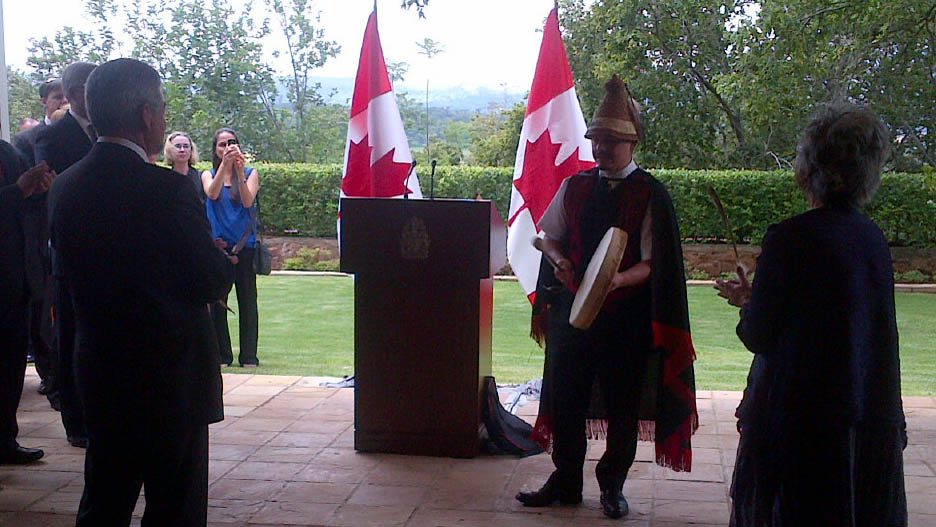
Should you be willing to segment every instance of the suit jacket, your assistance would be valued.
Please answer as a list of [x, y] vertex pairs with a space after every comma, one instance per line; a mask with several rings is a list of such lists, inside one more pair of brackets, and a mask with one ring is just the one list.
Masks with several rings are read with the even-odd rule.
[[46, 161], [50, 168], [60, 174], [73, 164], [85, 156], [91, 148], [92, 144], [91, 140], [76, 119], [69, 112], [63, 118], [40, 130], [37, 134], [34, 145], [34, 163]]
[[89, 154], [57, 178], [49, 195], [51, 238], [71, 292], [76, 324], [75, 372], [77, 385], [89, 426], [141, 426], [165, 431], [181, 425], [200, 425], [223, 420], [218, 352], [206, 304], [225, 297], [235, 276], [233, 266], [213, 243], [203, 206], [186, 176], [146, 163], [133, 150], [111, 143], [96, 143]]
[[34, 148], [36, 139], [43, 129], [48, 126], [44, 121], [40, 121], [40, 124], [24, 132], [20, 132], [13, 136], [11, 141], [13, 145], [18, 151], [22, 157], [24, 162], [30, 167], [36, 165]]
[[22, 223], [23, 208], [25, 203], [22, 193], [15, 183], [24, 168], [17, 153], [10, 144], [0, 140], [0, 194], [0, 320], [8, 310], [19, 305], [26, 290], [25, 279], [25, 266], [23, 254], [24, 238]]

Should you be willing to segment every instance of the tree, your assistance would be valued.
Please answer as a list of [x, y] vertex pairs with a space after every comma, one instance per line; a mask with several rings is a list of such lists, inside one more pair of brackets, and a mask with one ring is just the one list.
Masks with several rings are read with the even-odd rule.
[[31, 117], [41, 121], [44, 117], [44, 111], [39, 99], [37, 87], [33, 84], [25, 74], [8, 66], [7, 70], [10, 89], [9, 94], [10, 105], [9, 110], [11, 125], [11, 135], [17, 133], [17, 126], [22, 119]]
[[68, 25], [59, 30], [51, 40], [47, 36], [40, 39], [30, 39], [28, 63], [34, 70], [32, 77], [37, 81], [60, 76], [66, 66], [77, 61], [99, 63], [110, 59], [117, 46], [117, 42], [108, 22], [116, 14], [118, 7], [115, 0], [84, 0], [85, 11], [96, 25], [96, 31], [79, 31]]
[[[427, 64], [434, 56], [444, 51], [444, 47], [441, 43], [430, 38], [426, 37], [422, 42], [416, 42], [417, 47], [421, 50], [418, 53], [425, 56], [427, 60]], [[429, 111], [429, 103], [430, 83], [428, 75], [426, 81], [425, 118], [425, 123], [426, 139], [425, 148], [427, 157], [431, 157], [430, 142], [430, 131], [431, 121]]]
[[936, 36], [936, 5], [926, 0], [906, 0], [899, 5], [879, 0], [839, 0], [831, 3], [817, 0], [763, 1], [757, 18], [745, 20], [737, 34], [738, 64], [731, 89], [744, 94], [743, 110], [752, 126], [760, 131], [760, 139], [767, 149], [792, 159], [800, 131], [819, 104], [847, 100], [871, 105], [890, 126], [895, 136], [893, 167], [900, 170], [917, 170], [924, 163], [934, 166], [934, 139], [932, 133], [936, 124], [936, 59], [932, 53]]
[[742, 163], [748, 140], [736, 99], [722, 87], [721, 79], [732, 71], [727, 52], [731, 44], [727, 27], [738, 7], [735, 2], [708, 2], [700, 0], [627, 0], [619, 2], [596, 2], [588, 8], [583, 0], [570, 0], [561, 12], [568, 50], [572, 50], [570, 61], [587, 116], [597, 107], [603, 96], [603, 85], [615, 72], [623, 76], [641, 107], [647, 143], [638, 150], [639, 161], [648, 166], [664, 165], [697, 168], [709, 166], [736, 166]]
[[317, 122], [309, 117], [311, 109], [322, 105], [323, 101], [318, 91], [322, 85], [311, 81], [312, 71], [323, 66], [329, 58], [336, 56], [341, 50], [336, 42], [326, 40], [324, 30], [317, 26], [320, 21], [320, 12], [316, 12], [311, 18], [305, 14], [311, 10], [311, 0], [265, 0], [274, 13], [286, 40], [286, 48], [290, 61], [292, 75], [284, 78], [289, 100], [293, 111], [292, 127], [299, 156], [294, 155], [292, 149], [286, 147], [290, 160], [306, 161], [310, 139], [315, 131], [319, 127]]
[[512, 108], [476, 114], [469, 123], [471, 141], [469, 163], [486, 166], [514, 166], [519, 138], [526, 111], [526, 101], [517, 102]]

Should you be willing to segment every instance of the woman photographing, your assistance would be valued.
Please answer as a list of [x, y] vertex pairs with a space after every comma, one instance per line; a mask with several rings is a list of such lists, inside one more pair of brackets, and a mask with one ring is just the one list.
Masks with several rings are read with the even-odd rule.
[[850, 104], [837, 104], [826, 109], [808, 125], [799, 143], [794, 174], [811, 207], [808, 211], [770, 227], [765, 235], [752, 286], [742, 272], [737, 281], [718, 282], [716, 288], [731, 304], [742, 308], [736, 333], [754, 356], [745, 393], [737, 412], [740, 440], [731, 491], [733, 502], [731, 526], [904, 526], [908, 523], [902, 453], [908, 441], [902, 404], [892, 261], [887, 241], [880, 228], [860, 210], [875, 194], [890, 140], [888, 131], [873, 111]]
[[[258, 323], [256, 276], [253, 266], [253, 256], [256, 234], [256, 197], [260, 187], [260, 175], [257, 170], [246, 166], [236, 133], [227, 127], [215, 132], [212, 143], [212, 157], [213, 169], [201, 173], [201, 181], [207, 198], [206, 207], [213, 236], [218, 244], [234, 257], [236, 272], [234, 288], [238, 299], [240, 344], [238, 362], [242, 367], [255, 367], [260, 364], [257, 357]], [[234, 360], [225, 309], [211, 309], [220, 350], [220, 360], [223, 365], [230, 365]]]

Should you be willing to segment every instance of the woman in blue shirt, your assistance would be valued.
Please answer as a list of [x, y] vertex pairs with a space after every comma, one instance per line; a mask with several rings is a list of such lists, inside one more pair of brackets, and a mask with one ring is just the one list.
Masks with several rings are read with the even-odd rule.
[[[255, 241], [256, 198], [260, 185], [260, 173], [255, 169], [245, 166], [245, 158], [239, 147], [239, 141], [234, 130], [222, 127], [214, 135], [212, 146], [213, 169], [202, 172], [201, 179], [207, 197], [206, 208], [213, 235], [219, 245], [235, 258], [236, 276], [234, 285], [238, 301], [240, 344], [238, 361], [242, 367], [255, 367], [260, 364], [257, 356], [258, 322], [256, 275], [252, 266]], [[225, 309], [213, 308], [212, 313], [220, 350], [221, 364], [229, 365], [234, 361]]]

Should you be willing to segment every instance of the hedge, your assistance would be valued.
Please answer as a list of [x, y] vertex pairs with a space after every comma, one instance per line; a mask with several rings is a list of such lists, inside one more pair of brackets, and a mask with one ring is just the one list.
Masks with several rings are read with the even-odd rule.
[[[759, 243], [768, 225], [807, 209], [807, 203], [789, 171], [687, 170], [666, 169], [651, 172], [669, 188], [678, 215], [682, 236], [689, 241], [724, 242], [728, 235], [706, 193], [710, 184], [717, 190], [725, 206], [738, 242]], [[265, 233], [321, 237], [335, 237], [341, 169], [338, 165], [279, 164], [258, 164], [262, 176], [261, 215]], [[887, 173], [882, 176], [881, 188], [866, 211], [882, 229], [893, 246], [936, 247], [936, 174]], [[502, 167], [438, 166], [435, 176], [435, 196], [449, 198], [473, 198], [479, 195], [494, 201], [503, 216], [508, 212], [513, 169]], [[419, 173], [423, 194], [428, 195], [430, 184], [427, 173]]]

